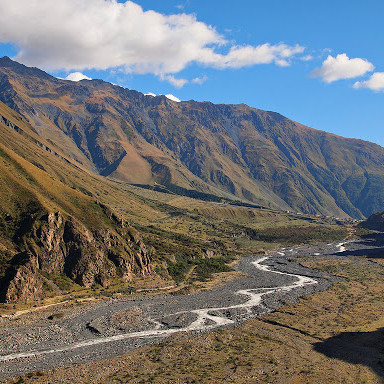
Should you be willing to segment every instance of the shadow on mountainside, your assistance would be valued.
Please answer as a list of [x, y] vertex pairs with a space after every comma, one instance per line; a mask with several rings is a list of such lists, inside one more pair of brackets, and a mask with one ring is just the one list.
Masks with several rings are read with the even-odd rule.
[[359, 364], [364, 365], [370, 368], [378, 375], [383, 378], [384, 376], [384, 327], [371, 332], [345, 332], [320, 342], [314, 344], [314, 349], [328, 357], [338, 359], [353, 364]]
[[367, 236], [362, 237], [360, 241], [355, 241], [354, 244], [358, 247], [354, 251], [349, 249], [342, 252], [333, 253], [336, 256], [356, 256], [372, 258], [384, 258], [384, 233], [378, 233], [376, 234], [371, 234]]
[[367, 248], [355, 250], [347, 250], [343, 252], [339, 252], [334, 254], [336, 256], [356, 256], [372, 258], [384, 258], [384, 247], [379, 247], [381, 248], [376, 247], [378, 248]]

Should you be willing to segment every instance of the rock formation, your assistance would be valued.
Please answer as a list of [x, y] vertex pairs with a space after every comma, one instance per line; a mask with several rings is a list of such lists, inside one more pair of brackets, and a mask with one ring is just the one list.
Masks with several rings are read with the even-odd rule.
[[82, 287], [91, 287], [97, 284], [108, 286], [110, 278], [119, 277], [125, 280], [130, 280], [136, 275], [148, 275], [152, 272], [151, 255], [138, 232], [132, 227], [112, 213], [103, 206], [104, 210], [111, 221], [111, 226], [91, 231], [73, 217], [65, 217], [61, 212], [49, 213], [35, 220], [29, 233], [24, 233], [22, 237], [24, 250], [14, 256], [3, 281], [3, 301], [8, 302], [22, 302], [38, 299], [44, 296], [43, 287], [43, 280], [40, 272], [47, 274], [64, 274]]

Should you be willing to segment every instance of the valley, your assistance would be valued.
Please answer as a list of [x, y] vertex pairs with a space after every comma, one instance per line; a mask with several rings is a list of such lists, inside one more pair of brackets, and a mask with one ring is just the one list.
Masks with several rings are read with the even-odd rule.
[[[7, 383], [60, 383], [64, 382], [101, 383], [168, 383], [169, 375], [180, 383], [241, 382], [320, 382], [319, 365], [327, 366], [329, 383], [379, 382], [383, 374], [380, 363], [382, 354], [368, 332], [379, 333], [382, 322], [376, 321], [382, 310], [382, 249], [383, 213], [373, 213], [383, 206], [384, 149], [374, 143], [345, 138], [310, 128], [275, 113], [244, 106], [191, 101], [178, 102], [163, 96], [146, 95], [99, 80], [65, 81], [5, 57], [0, 60], [0, 379]], [[370, 362], [360, 356], [361, 348], [352, 343], [351, 355], [340, 353], [338, 335], [350, 332], [367, 332], [363, 350], [371, 357]]]
[[[331, 321], [333, 330], [368, 329], [369, 324], [380, 326], [376, 316], [381, 309], [368, 303], [375, 293], [371, 290], [377, 281], [375, 277], [383, 273], [381, 249], [374, 238], [349, 241], [343, 243], [323, 244], [282, 249], [267, 256], [257, 256], [243, 259], [237, 268], [247, 274], [246, 278], [235, 280], [220, 288], [199, 293], [184, 295], [159, 296], [152, 299], [117, 299], [76, 309], [64, 306], [58, 308], [44, 310], [32, 321], [23, 326], [21, 317], [13, 320], [2, 319], [1, 328], [3, 342], [1, 360], [2, 378], [22, 373], [40, 371], [23, 377], [23, 382], [45, 383], [65, 382], [72, 374], [79, 375], [79, 382], [86, 383], [96, 382], [101, 383], [112, 382], [120, 376], [129, 374], [124, 367], [136, 360], [135, 378], [131, 377], [132, 382], [152, 382], [157, 383], [168, 382], [160, 371], [149, 381], [147, 376], [138, 376], [148, 368], [141, 367], [139, 362], [150, 357], [156, 350], [165, 373], [170, 361], [182, 361], [190, 343], [199, 345], [200, 341], [212, 336], [202, 336], [209, 330], [215, 339], [235, 337], [224, 349], [230, 348], [241, 341], [236, 339], [238, 332], [245, 332], [249, 349], [251, 343], [259, 343], [260, 353], [273, 353], [276, 362], [265, 366], [262, 373], [257, 367], [266, 357], [253, 363], [239, 362], [248, 358], [240, 352], [231, 351], [230, 355], [239, 365], [239, 372], [233, 371], [231, 382], [242, 383], [251, 378], [264, 378], [265, 382], [274, 382], [272, 370], [280, 370], [280, 381], [290, 370], [284, 371], [284, 361], [288, 361], [290, 355], [280, 356], [276, 345], [268, 352], [268, 345], [277, 337], [284, 351], [286, 342], [290, 345], [289, 338], [296, 338], [295, 344], [307, 349], [312, 342], [318, 354], [329, 354], [321, 345], [328, 331], [324, 319]], [[382, 372], [379, 367], [380, 353], [371, 359], [375, 346], [367, 338], [366, 355], [378, 376], [356, 366], [349, 365], [348, 373], [339, 368], [335, 372], [330, 366], [326, 376], [331, 384], [341, 379], [347, 383], [358, 382], [366, 377], [372, 382], [379, 383]], [[351, 350], [339, 355], [330, 355], [322, 360], [326, 367], [333, 358], [341, 358], [354, 364], [364, 364], [364, 358], [358, 358], [358, 350], [350, 344]], [[197, 359], [195, 372], [182, 373], [182, 365], [178, 365], [173, 373], [191, 382], [206, 370], [199, 372], [204, 360]], [[353, 301], [361, 286], [366, 290], [367, 297], [358, 306], [346, 307], [340, 312], [341, 307]], [[105, 368], [87, 380], [87, 372], [96, 363], [109, 368], [103, 373]], [[305, 324], [305, 316], [296, 314], [306, 308], [311, 312], [318, 311], [315, 317]], [[211, 382], [214, 372], [223, 372], [214, 370], [209, 374], [199, 378], [200, 382]], [[349, 300], [342, 299], [344, 284], [350, 284]], [[203, 354], [216, 353], [207, 344], [201, 351], [202, 345], [196, 348]], [[316, 370], [303, 368], [306, 377], [316, 377]], [[44, 371], [62, 365], [73, 365], [64, 371], [58, 370]], [[170, 360], [164, 360], [163, 351], [168, 350]], [[302, 364], [303, 356], [298, 352], [296, 360]], [[213, 367], [221, 361], [216, 357], [212, 361]], [[178, 351], [179, 357], [170, 352], [175, 347]], [[152, 370], [160, 365], [153, 359]], [[141, 359], [134, 358], [136, 348]], [[253, 321], [257, 323], [256, 328], [249, 328]], [[335, 307], [340, 305], [338, 319]], [[315, 266], [321, 271], [315, 271], [309, 268]], [[261, 320], [249, 320], [259, 316]], [[360, 266], [365, 268], [364, 276]], [[11, 332], [13, 324], [17, 327]], [[7, 383], [16, 382], [11, 379]]]
[[[282, 250], [269, 256], [245, 258], [237, 267], [241, 272], [245, 273], [248, 277], [230, 282], [220, 288], [182, 296], [159, 297], [145, 300], [113, 300], [109, 302], [93, 305], [89, 308], [65, 312], [61, 316], [49, 315], [53, 320], [40, 319], [25, 327], [9, 328], [13, 324], [5, 319], [2, 325], [0, 365], [4, 376], [55, 367], [59, 365], [75, 364], [95, 360], [103, 360], [141, 346], [163, 341], [167, 337], [176, 333], [187, 333], [206, 332], [225, 326], [232, 326], [253, 317], [262, 315], [278, 308], [284, 300], [293, 300], [302, 295], [325, 289], [329, 286], [329, 281], [316, 272], [304, 268], [288, 260], [299, 255], [313, 254], [316, 248], [297, 247]], [[139, 312], [136, 326], [131, 327], [130, 333], [125, 333], [119, 324], [112, 320], [129, 321], [129, 314], [135, 311]], [[322, 254], [337, 254], [344, 251], [341, 245], [324, 245], [320, 247]], [[23, 340], [30, 340], [25, 345]]]

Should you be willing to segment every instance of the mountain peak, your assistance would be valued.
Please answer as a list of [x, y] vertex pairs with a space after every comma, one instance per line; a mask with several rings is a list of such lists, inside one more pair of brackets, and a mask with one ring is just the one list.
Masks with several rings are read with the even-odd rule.
[[47, 78], [54, 79], [54, 77], [48, 74], [42, 70], [38, 68], [34, 67], [29, 67], [25, 65], [13, 60], [9, 57], [7, 56], [3, 56], [5, 57], [0, 58], [0, 71], [2, 67], [3, 68], [11, 68], [13, 72], [23, 75], [34, 76], [42, 78]]
[[0, 66], [8, 67], [22, 65], [17, 62], [13, 60], [9, 57], [7, 56], [3, 56], [5, 57], [0, 58]]

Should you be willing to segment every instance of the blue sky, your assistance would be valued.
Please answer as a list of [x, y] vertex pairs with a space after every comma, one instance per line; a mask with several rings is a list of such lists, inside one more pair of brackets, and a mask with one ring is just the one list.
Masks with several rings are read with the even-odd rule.
[[278, 112], [292, 119], [309, 126], [348, 137], [360, 138], [384, 145], [384, 134], [382, 114], [384, 95], [384, 36], [382, 22], [384, 2], [380, 0], [354, 1], [305, 1], [207, 0], [138, 0], [134, 2], [97, 0], [16, 0], [0, 5], [0, 10], [5, 20], [0, 27], [0, 54], [10, 56], [23, 63], [39, 67], [56, 76], [66, 78], [70, 73], [79, 72], [91, 78], [100, 78], [143, 93], [172, 94], [182, 100], [211, 101], [215, 103], [245, 103], [254, 107]]

